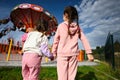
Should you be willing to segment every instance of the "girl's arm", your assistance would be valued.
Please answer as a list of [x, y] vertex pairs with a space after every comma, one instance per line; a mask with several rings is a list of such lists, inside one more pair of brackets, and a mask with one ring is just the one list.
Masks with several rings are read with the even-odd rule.
[[46, 56], [51, 59], [52, 57], [53, 59], [53, 55], [50, 51], [48, 47], [48, 44], [44, 43], [46, 44], [41, 44], [40, 51], [41, 49], [41, 51], [44, 55], [45, 56]]
[[24, 33], [21, 38], [22, 42], [22, 47], [27, 38], [28, 33]]
[[88, 41], [86, 37], [82, 31], [80, 31], [80, 37], [78, 38], [80, 38], [83, 45], [87, 54], [88, 59], [89, 61], [93, 61], [94, 59], [93, 55], [92, 54], [92, 50]]
[[83, 45], [83, 47], [84, 47], [87, 54], [92, 53], [92, 51], [89, 43], [86, 37], [82, 31], [80, 31], [80, 37], [79, 37]]
[[52, 52], [55, 57], [57, 56], [57, 50], [60, 38], [59, 32], [59, 28], [58, 26], [56, 33], [54, 37], [54, 39], [52, 47]]
[[40, 45], [40, 50], [44, 56], [45, 56], [51, 59], [52, 61], [53, 59], [53, 55], [50, 51], [49, 47], [48, 46], [48, 40], [46, 36], [44, 35], [42, 38], [42, 43]]
[[[26, 41], [27, 37], [27, 35], [29, 34], [25, 33], [21, 36], [22, 47], [22, 49], [25, 41]], [[21, 50], [17, 52], [20, 54], [23, 55], [23, 50]]]

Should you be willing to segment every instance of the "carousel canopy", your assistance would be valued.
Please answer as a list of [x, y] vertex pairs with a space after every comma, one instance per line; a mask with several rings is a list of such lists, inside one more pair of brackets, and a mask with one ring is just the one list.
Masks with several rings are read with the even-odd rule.
[[[48, 33], [46, 34], [51, 34], [51, 33], [56, 31], [57, 25], [58, 24], [56, 18], [50, 13], [46, 10], [40, 6], [33, 4], [23, 3], [25, 4], [20, 4], [13, 9], [10, 14], [10, 18], [13, 23], [18, 29], [22, 28], [26, 29], [30, 27], [33, 27], [34, 29], [34, 26], [39, 24], [40, 26], [44, 27], [46, 32]], [[26, 26], [23, 26], [24, 25]]]

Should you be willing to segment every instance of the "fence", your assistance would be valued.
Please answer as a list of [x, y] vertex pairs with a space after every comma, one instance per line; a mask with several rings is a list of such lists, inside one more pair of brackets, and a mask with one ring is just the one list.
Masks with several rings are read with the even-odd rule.
[[[14, 46], [13, 43], [12, 39], [11, 38], [9, 44], [6, 44], [0, 43], [0, 61], [5, 61], [6, 60], [7, 61], [12, 60], [16, 61], [14, 60], [22, 60], [22, 55], [18, 53], [21, 52], [22, 46], [21, 48], [18, 44], [18, 46]], [[44, 56], [43, 59], [43, 61], [47, 62], [50, 61], [47, 57]]]
[[[21, 55], [17, 52], [19, 51], [23, 48], [19, 47], [21, 46], [17, 46], [11, 45], [11, 49], [10, 50], [10, 45], [8, 44], [4, 44], [0, 43], [0, 60], [8, 60], [6, 59], [11, 60], [21, 60]], [[8, 54], [8, 52], [9, 52], [9, 53]], [[9, 54], [11, 55], [8, 55]]]
[[120, 38], [119, 34], [120, 36], [120, 31], [116, 32], [111, 34], [111, 33], [108, 34], [105, 46], [105, 58], [106, 62], [107, 62], [115, 69], [116, 68], [120, 68]]

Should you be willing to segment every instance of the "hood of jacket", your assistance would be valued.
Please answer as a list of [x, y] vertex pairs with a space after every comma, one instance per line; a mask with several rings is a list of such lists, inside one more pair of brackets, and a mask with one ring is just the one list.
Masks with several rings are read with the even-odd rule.
[[[70, 35], [74, 35], [75, 33], [79, 31], [79, 26], [78, 28], [77, 22], [73, 22], [68, 26], [68, 30], [70, 34]], [[68, 25], [68, 22], [66, 22], [64, 23]]]

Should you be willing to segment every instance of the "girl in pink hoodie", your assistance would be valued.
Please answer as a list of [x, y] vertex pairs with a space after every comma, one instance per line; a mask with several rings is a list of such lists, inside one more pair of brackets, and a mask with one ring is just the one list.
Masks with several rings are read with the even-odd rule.
[[78, 61], [77, 60], [77, 56], [79, 53], [78, 40], [80, 39], [84, 47], [87, 54], [88, 60], [93, 62], [94, 58], [92, 54], [91, 55], [92, 51], [88, 41], [86, 37], [80, 28], [78, 22], [78, 14], [76, 8], [72, 7], [73, 6], [70, 6], [66, 7], [64, 11], [63, 18], [64, 22], [60, 23], [57, 29], [56, 33], [54, 37], [53, 47], [52, 48], [52, 52], [55, 58], [57, 55], [57, 66], [58, 80], [75, 80], [75, 78], [77, 71], [77, 65]]

